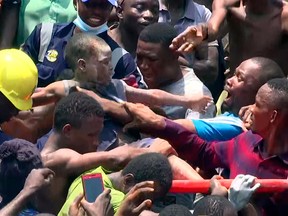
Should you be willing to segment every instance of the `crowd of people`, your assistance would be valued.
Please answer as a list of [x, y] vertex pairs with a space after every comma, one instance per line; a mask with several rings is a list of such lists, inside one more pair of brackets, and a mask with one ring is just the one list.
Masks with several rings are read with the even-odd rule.
[[[286, 60], [288, 52], [288, 3], [280, 0], [87, 0], [0, 0], [0, 215], [7, 216], [43, 215], [74, 216], [184, 216], [188, 215], [231, 216], [237, 215], [252, 216], [288, 215], [288, 129], [287, 125], [288, 119], [288, 64]], [[184, 180], [200, 185], [209, 180], [208, 192], [198, 191], [172, 192], [173, 181]], [[88, 192], [83, 179], [92, 175], [101, 176], [100, 195], [88, 202]], [[262, 186], [260, 179], [283, 180], [282, 190], [271, 190], [275, 185], [271, 184], [269, 192], [258, 193]], [[231, 179], [232, 184], [222, 185], [224, 179]]]

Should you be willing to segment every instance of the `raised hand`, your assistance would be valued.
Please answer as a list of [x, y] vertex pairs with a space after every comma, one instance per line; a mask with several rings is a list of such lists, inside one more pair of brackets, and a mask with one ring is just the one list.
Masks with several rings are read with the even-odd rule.
[[195, 49], [204, 39], [207, 36], [203, 35], [203, 33], [207, 34], [207, 26], [203, 25], [192, 26], [188, 27], [185, 31], [180, 34], [175, 38], [174, 38], [170, 47], [172, 49], [182, 53], [189, 53], [195, 50]]
[[25, 182], [24, 186], [24, 190], [28, 190], [34, 193], [36, 192], [44, 187], [48, 186], [51, 182], [55, 174], [53, 171], [47, 168], [43, 168], [41, 169], [33, 169], [28, 176]]

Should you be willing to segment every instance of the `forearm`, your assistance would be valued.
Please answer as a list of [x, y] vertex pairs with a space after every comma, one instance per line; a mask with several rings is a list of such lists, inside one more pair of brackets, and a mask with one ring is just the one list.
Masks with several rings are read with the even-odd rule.
[[18, 26], [18, 22], [19, 16], [20, 5], [8, 6], [8, 7], [4, 4], [2, 8], [2, 10], [0, 18], [0, 49], [11, 48], [13, 47], [13, 43], [16, 36]]
[[33, 194], [32, 191], [27, 190], [23, 189], [13, 200], [2, 209], [0, 211], [0, 215], [3, 216], [17, 216], [25, 206], [32, 195]]
[[132, 120], [131, 116], [126, 112], [126, 109], [125, 109], [123, 104], [112, 101], [107, 99], [101, 98], [100, 101], [99, 101], [104, 110], [105, 114], [106, 113], [113, 118], [123, 124], [125, 124], [131, 122]]
[[141, 90], [144, 92], [134, 97], [129, 97], [130, 100], [128, 101], [136, 103], [140, 103], [144, 104], [148, 106], [164, 106], [168, 105], [181, 106], [188, 107], [188, 101], [186, 97], [184, 96], [174, 95], [161, 90], [153, 89], [150, 89], [146, 90]]
[[173, 179], [176, 180], [199, 180], [203, 179], [189, 164], [180, 158], [174, 155], [172, 155], [168, 157], [169, 162], [171, 166], [173, 174]]
[[208, 84], [212, 84], [216, 81], [218, 73], [218, 65], [213, 62], [215, 61], [211, 61], [208, 59], [201, 60], [195, 59], [194, 63], [193, 64], [193, 69], [198, 78], [206, 85]]

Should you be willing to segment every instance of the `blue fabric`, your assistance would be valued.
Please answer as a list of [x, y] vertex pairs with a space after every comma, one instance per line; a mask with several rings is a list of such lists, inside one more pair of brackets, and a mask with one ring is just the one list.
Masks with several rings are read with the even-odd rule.
[[9, 140], [13, 139], [13, 138], [9, 136], [2, 131], [0, 129], [0, 145], [4, 142]]
[[38, 214], [39, 214], [39, 212], [33, 209], [24, 209], [23, 211], [18, 214], [18, 216], [34, 216]]
[[[57, 23], [53, 25], [52, 37], [48, 46], [43, 62], [38, 62], [38, 57], [40, 46], [40, 34], [42, 25], [37, 25], [31, 34], [26, 41], [22, 48], [22, 50], [28, 54], [33, 60], [36, 65], [37, 65], [39, 77], [38, 86], [42, 87], [47, 85], [55, 81], [58, 76], [66, 69], [69, 69], [65, 61], [64, 56], [64, 50], [67, 43], [72, 36], [76, 25], [72, 22], [70, 23]], [[136, 78], [138, 83], [141, 87], [145, 86], [141, 83], [142, 77], [139, 71], [133, 58], [129, 53], [125, 53], [119, 60], [116, 65], [115, 69], [115, 73], [113, 76], [114, 79], [121, 79], [125, 77], [128, 77], [133, 74]], [[106, 31], [98, 35], [100, 37], [109, 45], [112, 51], [120, 46], [108, 35], [107, 31]]]
[[241, 133], [243, 132], [242, 127], [242, 122], [240, 118], [231, 113], [225, 112], [225, 113], [216, 117], [209, 119], [198, 119], [192, 120], [193, 123], [197, 132], [198, 136], [208, 141], [224, 141], [229, 140], [235, 137]]

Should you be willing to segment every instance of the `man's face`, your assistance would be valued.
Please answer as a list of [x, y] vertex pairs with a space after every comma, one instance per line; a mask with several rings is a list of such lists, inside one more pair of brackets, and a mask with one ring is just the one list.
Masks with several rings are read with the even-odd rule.
[[251, 109], [252, 114], [251, 119], [252, 121], [251, 130], [257, 133], [264, 138], [266, 138], [270, 131], [271, 121], [274, 109], [272, 108], [271, 107], [271, 103], [269, 98], [271, 97], [271, 90], [267, 84], [264, 84], [259, 90], [256, 96], [255, 102]]
[[241, 107], [249, 105], [254, 103], [256, 93], [258, 89], [259, 81], [258, 83], [257, 77], [261, 71], [259, 71], [259, 66], [250, 60], [246, 60], [239, 65], [236, 69], [234, 76], [228, 79], [224, 88], [228, 92], [228, 96], [224, 101], [222, 105], [222, 110], [229, 111], [235, 111], [237, 115]]
[[90, 1], [84, 3], [80, 0], [77, 0], [77, 10], [79, 15], [83, 21], [87, 24], [92, 27], [96, 27], [100, 26], [106, 22], [108, 21], [111, 12], [113, 7], [109, 2], [108, 0], [88, 0]]
[[96, 151], [99, 144], [99, 139], [103, 126], [103, 118], [95, 116], [93, 116], [82, 120], [82, 123], [80, 128], [71, 128], [70, 135], [70, 142], [71, 148], [72, 148], [76, 151], [81, 154], [83, 154]]
[[3, 123], [9, 121], [12, 117], [17, 115], [19, 111], [1, 92], [0, 91], [0, 99], [1, 103], [0, 110], [0, 123]]
[[168, 49], [163, 48], [161, 44], [151, 43], [138, 40], [137, 49], [136, 51], [137, 55], [137, 64], [143, 76], [144, 80], [150, 89], [151, 88], [157, 88], [168, 79], [166, 72], [170, 70], [171, 69], [169, 69], [172, 55]]
[[138, 36], [142, 30], [147, 26], [149, 25], [157, 22], [159, 17], [159, 4], [158, 0], [123, 0], [125, 1], [121, 4], [122, 10], [119, 17], [124, 26], [132, 32], [135, 32]]
[[111, 54], [112, 56], [111, 50], [107, 50], [107, 51], [96, 54], [92, 54], [90, 58], [86, 61], [86, 69], [87, 81], [90, 82], [99, 84], [103, 86], [108, 86], [111, 81], [113, 73], [113, 69], [111, 59]]

